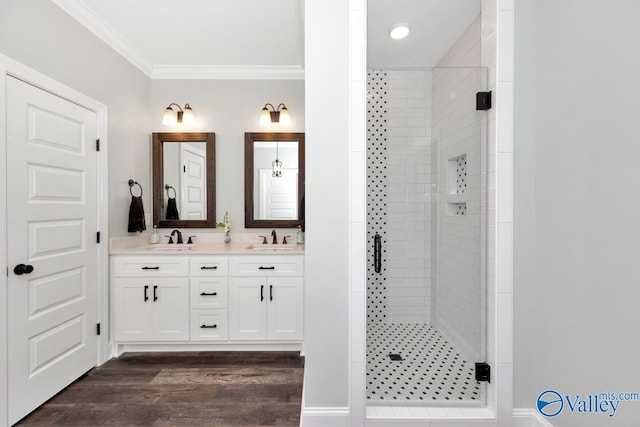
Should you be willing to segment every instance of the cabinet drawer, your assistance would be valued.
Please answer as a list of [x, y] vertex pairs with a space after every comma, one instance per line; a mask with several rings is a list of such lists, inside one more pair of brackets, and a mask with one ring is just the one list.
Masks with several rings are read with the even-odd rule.
[[277, 256], [238, 256], [229, 258], [229, 268], [231, 276], [303, 276], [303, 257], [299, 256]]
[[118, 256], [113, 258], [113, 271], [115, 276], [142, 277], [165, 277], [188, 276], [189, 270], [189, 258], [181, 256]]
[[228, 307], [228, 277], [196, 277], [190, 279], [190, 303], [192, 309], [224, 309]]
[[228, 276], [228, 257], [224, 256], [192, 256], [190, 262], [190, 272], [191, 276]]
[[190, 333], [191, 341], [224, 341], [228, 340], [228, 314], [226, 310], [211, 311], [197, 310], [191, 310], [191, 324]]

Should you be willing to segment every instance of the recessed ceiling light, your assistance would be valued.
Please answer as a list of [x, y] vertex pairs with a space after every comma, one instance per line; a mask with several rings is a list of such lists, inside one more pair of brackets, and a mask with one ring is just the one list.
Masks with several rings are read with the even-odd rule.
[[397, 40], [407, 37], [410, 32], [410, 27], [406, 24], [398, 24], [392, 28], [390, 32], [390, 37]]

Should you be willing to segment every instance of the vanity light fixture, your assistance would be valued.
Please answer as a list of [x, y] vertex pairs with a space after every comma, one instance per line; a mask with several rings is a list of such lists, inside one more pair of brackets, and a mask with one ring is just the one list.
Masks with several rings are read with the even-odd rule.
[[266, 125], [269, 123], [280, 123], [286, 125], [290, 124], [290, 116], [287, 108], [284, 103], [280, 103], [276, 109], [272, 104], [268, 103], [267, 102], [261, 112], [260, 121], [260, 125]]
[[276, 140], [276, 157], [274, 161], [272, 163], [272, 177], [282, 177], [282, 163], [279, 159], [278, 152], [278, 143]]
[[[174, 103], [170, 103], [168, 107], [165, 110], [163, 116], [163, 125], [170, 125], [178, 123], [183, 123], [188, 124], [194, 122], [194, 116], [193, 111], [189, 104], [185, 104], [184, 111], [178, 104]], [[178, 108], [177, 112], [173, 110], [172, 105]]]
[[402, 23], [396, 25], [392, 28], [390, 32], [390, 36], [392, 39], [399, 40], [404, 38], [408, 36], [410, 32], [410, 27], [406, 24]]

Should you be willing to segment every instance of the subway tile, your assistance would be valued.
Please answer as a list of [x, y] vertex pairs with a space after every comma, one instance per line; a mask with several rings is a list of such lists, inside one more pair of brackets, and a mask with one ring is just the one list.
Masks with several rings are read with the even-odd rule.
[[350, 54], [351, 68], [351, 81], [366, 81], [366, 12], [363, 10], [353, 10], [350, 17], [351, 23]]
[[506, 81], [513, 82], [514, 76], [514, 12], [511, 10], [504, 10], [499, 12], [499, 23], [497, 61], [497, 72], [498, 82], [502, 82]]

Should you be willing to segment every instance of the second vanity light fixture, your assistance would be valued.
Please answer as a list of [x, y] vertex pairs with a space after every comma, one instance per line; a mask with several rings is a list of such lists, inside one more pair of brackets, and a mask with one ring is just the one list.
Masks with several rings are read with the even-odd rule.
[[[170, 125], [178, 123], [184, 123], [186, 124], [194, 122], [194, 116], [193, 111], [189, 104], [185, 104], [184, 111], [178, 104], [174, 103], [170, 103], [168, 107], [165, 110], [163, 116], [163, 125]], [[178, 111], [173, 110], [172, 106], [178, 107]]]
[[266, 125], [269, 123], [280, 123], [286, 125], [290, 124], [290, 117], [289, 112], [284, 103], [280, 103], [277, 108], [268, 102], [264, 107], [261, 112], [260, 119], [260, 125]]

